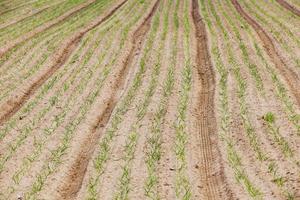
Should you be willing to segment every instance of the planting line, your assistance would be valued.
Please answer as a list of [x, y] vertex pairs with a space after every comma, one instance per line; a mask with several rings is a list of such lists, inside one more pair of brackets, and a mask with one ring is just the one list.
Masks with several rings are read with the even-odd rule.
[[87, 8], [88, 7], [93, 3], [96, 1], [94, 0], [90, 0], [86, 2], [79, 5], [53, 20], [44, 24], [41, 26], [36, 28], [36, 29], [29, 32], [21, 36], [15, 40], [9, 43], [4, 47], [0, 48], [0, 57], [4, 56], [5, 54], [18, 45], [34, 37], [38, 34], [45, 31], [71, 17], [75, 15], [83, 9]]
[[7, 106], [4, 111], [0, 116], [0, 126], [11, 118], [27, 101], [36, 91], [40, 86], [44, 83], [63, 65], [68, 59], [74, 50], [75, 50], [83, 36], [88, 32], [101, 24], [111, 17], [117, 10], [127, 2], [127, 0], [124, 0], [123, 2], [118, 5], [105, 16], [95, 22], [91, 24], [86, 28], [77, 34], [62, 47], [57, 57], [54, 61], [54, 63], [46, 73], [42, 75], [39, 79], [30, 86], [28, 90], [24, 92], [25, 93], [18, 98], [11, 101], [10, 105]]
[[[70, 98], [68, 98], [65, 104], [66, 105], [59, 105], [63, 108], [67, 107], [70, 111], [70, 107], [69, 103], [76, 99], [76, 95], [81, 94], [84, 89], [91, 77], [95, 72], [94, 71], [88, 73], [89, 78], [85, 78], [79, 81], [79, 83], [77, 87], [75, 86], [76, 90], [74, 91], [75, 95], [72, 94]], [[56, 119], [49, 124], [51, 124], [51, 128], [49, 127], [46, 129], [48, 130], [45, 137], [42, 141], [38, 142], [40, 148], [42, 144], [46, 144], [47, 138], [63, 123], [63, 121], [66, 117], [67, 110], [63, 110], [56, 117], [60, 119], [59, 122], [55, 123]], [[62, 96], [64, 90], [64, 92], [66, 92], [65, 85], [68, 84], [70, 85], [66, 88], [68, 89], [71, 84], [72, 86], [77, 75], [84, 67], [89, 62], [85, 61], [84, 62], [79, 68], [78, 66], [78, 70], [74, 72], [71, 77], [69, 74], [70, 80], [69, 79], [68, 82], [63, 83], [64, 87], [60, 89], [55, 96], [58, 102], [57, 95]], [[45, 115], [51, 106], [49, 106], [44, 110], [46, 111], [42, 110], [38, 115], [37, 114], [39, 121], [35, 120], [32, 121], [32, 126], [37, 123], [44, 118], [45, 118]], [[26, 137], [24, 135], [20, 137], [17, 141], [15, 145], [10, 144], [9, 146], [15, 148], [19, 147], [22, 142], [27, 137], [28, 133], [27, 134], [25, 133]], [[36, 159], [39, 154], [40, 152], [41, 154], [41, 149], [36, 149], [33, 154], [28, 157], [28, 160], [34, 161], [31, 159], [35, 158]], [[25, 159], [25, 161], [26, 167], [19, 172], [17, 173], [22, 173], [22, 171], [30, 166], [27, 164], [27, 159]], [[101, 64], [99, 60], [99, 63], [92, 65], [94, 70]], [[91, 49], [90, 50], [92, 53], [94, 48], [98, 46], [100, 42], [96, 42], [95, 44], [96, 46]], [[27, 130], [28, 124], [25, 125], [27, 126], [22, 128], [22, 132]], [[6, 162], [12, 155], [11, 153], [10, 155], [5, 157]], [[88, 59], [93, 55], [91, 54], [90, 53]], [[114, 23], [114, 24], [110, 26], [114, 26], [118, 23]], [[106, 33], [106, 30], [103, 30], [103, 33]], [[102, 55], [101, 56], [103, 58], [106, 54]], [[107, 45], [109, 48], [111, 43]], [[64, 74], [63, 72], [60, 74]], [[53, 128], [52, 126], [53, 124], [54, 126]], [[111, 35], [110, 38], [112, 38]], [[83, 85], [84, 87], [81, 86]]]
[[[229, 72], [227, 68], [223, 64], [221, 58], [221, 54], [218, 48], [218, 44], [216, 42], [212, 42], [212, 51], [216, 65], [216, 67], [221, 77], [220, 84], [221, 89], [220, 96], [222, 114], [221, 119], [221, 127], [220, 136], [226, 145], [227, 153], [229, 164], [232, 169], [235, 176], [238, 181], [244, 188], [253, 199], [260, 199], [262, 194], [258, 187], [252, 183], [243, 167], [240, 155], [238, 153], [235, 149], [235, 146], [230, 135], [229, 136], [230, 121], [228, 95], [228, 89], [227, 85]], [[229, 40], [229, 37], [221, 22], [220, 18], [217, 14], [215, 9], [211, 2], [209, 2], [211, 12], [216, 21], [216, 25], [221, 32], [225, 40]], [[207, 11], [205, 11], [206, 20], [210, 31], [213, 37], [212, 41], [216, 41], [219, 39], [216, 39], [218, 33], [215, 32], [215, 27], [212, 27], [212, 23], [209, 16], [207, 15]], [[227, 44], [227, 48], [230, 54], [229, 57], [230, 65], [236, 66], [235, 61], [233, 56], [232, 47]], [[247, 130], [250, 129], [250, 135], [248, 137], [253, 134], [251, 127], [247, 120], [247, 116], [242, 116], [245, 118], [247, 126]], [[239, 69], [235, 69], [235, 77], [240, 81], [242, 80], [238, 78], [240, 76]], [[241, 92], [245, 89], [239, 88], [240, 92]], [[239, 100], [240, 105], [243, 100]], [[202, 4], [205, 4], [203, 0], [202, 0]], [[255, 146], [251, 145], [255, 150]], [[239, 84], [243, 85], [243, 82]]]
[[[29, 199], [34, 198], [37, 194], [42, 189], [44, 184], [47, 179], [47, 177], [54, 173], [57, 168], [61, 163], [62, 156], [64, 155], [66, 151], [69, 147], [70, 140], [71, 140], [77, 126], [84, 119], [85, 115], [97, 96], [99, 95], [99, 90], [95, 91], [97, 92], [93, 92], [89, 95], [87, 103], [81, 106], [80, 109], [80, 113], [78, 117], [70, 122], [66, 129], [66, 130], [63, 135], [62, 144], [57, 148], [51, 152], [52, 156], [50, 158], [48, 163], [45, 163], [42, 169], [38, 175], [37, 178], [32, 186], [31, 191], [27, 192], [26, 195]], [[96, 88], [102, 88], [105, 78], [105, 77], [99, 80], [101, 81], [97, 83]], [[107, 68], [103, 73], [104, 73], [106, 77], [110, 69]], [[75, 194], [70, 194], [73, 195]]]
[[[243, 85], [246, 85], [246, 82], [243, 81], [240, 73], [238, 69], [238, 67], [236, 71], [234, 68], [234, 72], [239, 84], [239, 89], [240, 103], [242, 103], [242, 105], [240, 106], [243, 119], [245, 118], [247, 121], [247, 109], [245, 105], [245, 89]], [[264, 153], [260, 153], [259, 147], [260, 146], [256, 147], [258, 145], [258, 141], [255, 141], [253, 137], [255, 136], [251, 134], [252, 135], [248, 135], [248, 136], [254, 148], [254, 151], [259, 154], [257, 154], [257, 158], [258, 158], [260, 162], [264, 163], [265, 169], [268, 168], [269, 164], [271, 164], [270, 160]], [[250, 122], [246, 122], [246, 127], [247, 135], [249, 131], [250, 132], [256, 133], [253, 131], [255, 131]], [[283, 194], [288, 196], [291, 194], [290, 193], [286, 191], [288, 190], [282, 189]], [[231, 55], [229, 56], [233, 57], [230, 59], [234, 59], [232, 52], [230, 50]], [[233, 67], [234, 65], [234, 60], [231, 60]], [[275, 178], [273, 179], [278, 178], [278, 174], [277, 173]], [[229, 20], [230, 20], [228, 16], [227, 18]], [[281, 189], [281, 188], [282, 187], [278, 188]]]
[[[114, 115], [111, 120], [112, 122], [112, 127], [107, 129], [100, 145], [101, 152], [97, 156], [94, 161], [94, 167], [97, 171], [95, 176], [89, 178], [88, 183], [88, 190], [87, 199], [96, 199], [98, 195], [97, 188], [98, 188], [99, 180], [101, 176], [103, 171], [104, 165], [109, 158], [107, 154], [110, 150], [109, 146], [114, 137], [116, 131], [119, 124], [121, 123], [123, 114], [127, 112], [129, 106], [132, 102], [134, 95], [137, 91], [139, 87], [142, 80], [142, 76], [145, 71], [145, 65], [148, 58], [148, 54], [153, 44], [153, 38], [156, 34], [156, 30], [152, 29], [150, 33], [150, 37], [147, 41], [146, 48], [144, 53], [140, 64], [140, 68], [135, 77], [133, 83], [124, 99], [116, 110]], [[129, 54], [126, 60], [124, 68], [126, 68], [126, 74], [128, 74], [129, 67], [133, 61], [135, 51], [141, 51], [142, 43], [145, 37], [151, 26], [151, 20], [156, 12], [156, 11], [160, 2], [161, 1], [157, 0], [150, 13], [145, 20], [135, 32], [133, 35], [133, 43]], [[94, 129], [95, 130], [103, 132], [105, 127], [109, 120], [110, 116], [105, 116], [103, 118], [99, 118], [97, 124]], [[104, 112], [104, 115], [108, 109], [110, 115], [112, 114], [113, 108], [110, 106], [116, 106], [117, 101], [116, 96], [117, 93], [113, 96], [111, 96], [111, 100], [109, 101], [108, 106]], [[126, 77], [122, 76], [118, 76], [121, 80], [118, 81], [114, 87], [119, 90], [120, 91], [114, 90], [113, 91], [120, 93], [121, 88], [124, 83]], [[123, 71], [120, 75], [124, 74]]]
[[[174, 125], [173, 129], [175, 133], [175, 140], [173, 145], [174, 153], [176, 161], [175, 168], [175, 194], [178, 199], [184, 199], [188, 200], [192, 198], [192, 189], [190, 179], [187, 174], [188, 168], [187, 170], [186, 151], [187, 143], [189, 139], [189, 136], [187, 132], [187, 125], [186, 121], [187, 115], [187, 111], [189, 100], [192, 83], [192, 75], [190, 55], [188, 43], [188, 39], [183, 38], [183, 47], [184, 51], [182, 57], [184, 60], [184, 62], [179, 64], [184, 65], [184, 66], [181, 72], [180, 89], [178, 92], [179, 94], [179, 99], [177, 103], [176, 110], [176, 121], [174, 121]], [[190, 28], [188, 22], [181, 20], [182, 16], [179, 17], [178, 13], [179, 11], [179, 7], [183, 7], [179, 0], [176, 0], [176, 9], [174, 14], [175, 36], [174, 46], [177, 46], [179, 37], [178, 39], [179, 30], [181, 31], [180, 25], [180, 21], [184, 27], [184, 36], [187, 35]], [[177, 57], [177, 51], [173, 51], [174, 61]], [[185, 24], [182, 23], [185, 22]]]
[[[285, 23], [283, 23], [277, 18], [281, 18], [276, 16], [275, 17], [267, 13], [267, 11], [263, 9], [263, 6], [252, 0], [252, 1], [249, 2], [255, 7], [254, 9], [249, 5], [245, 2], [243, 2], [243, 3], [246, 9], [247, 8], [249, 13], [253, 13], [254, 16], [266, 27], [273, 33], [274, 37], [274, 38], [278, 44], [278, 45], [282, 46], [285, 51], [286, 51], [288, 55], [287, 59], [292, 60], [294, 65], [295, 65], [300, 68], [300, 58], [297, 57], [297, 55], [294, 50], [289, 47], [291, 46], [289, 42], [297, 43], [297, 47], [300, 47], [300, 41], [298, 37], [291, 31], [289, 27], [285, 26]], [[278, 28], [272, 25], [273, 21], [275, 24], [279, 26]], [[271, 22], [267, 20], [268, 17], [271, 21]], [[281, 31], [284, 30], [284, 32]], [[288, 38], [285, 37], [288, 36]], [[262, 14], [263, 16], [260, 15]]]
[[[71, 29], [73, 24], [76, 25], [76, 23], [71, 24], [68, 22], [76, 22], [80, 23], [80, 21], [82, 21], [86, 22], [85, 17], [86, 17], [90, 16], [88, 15], [88, 11], [93, 11], [93, 10], [97, 11], [97, 7], [102, 6], [104, 5], [100, 4], [100, 5], [95, 4], [97, 5], [93, 7], [86, 12], [83, 12], [85, 16], [81, 16], [80, 19], [82, 20], [76, 20], [76, 18], [74, 18], [65, 23], [61, 26], [55, 27], [55, 29], [50, 31], [55, 34], [53, 35], [52, 35], [48, 33], [45, 35], [44, 33], [42, 37], [33, 38], [35, 42], [31, 46], [26, 48], [27, 50], [39, 43], [39, 40], [49, 37], [46, 41], [42, 41], [42, 43], [45, 43], [44, 49], [46, 49], [49, 51], [44, 51], [43, 54], [39, 53], [40, 54], [37, 54], [32, 51], [30, 51], [35, 56], [32, 56], [31, 60], [35, 60], [35, 57], [40, 56], [36, 59], [40, 59], [33, 68], [24, 68], [25, 64], [23, 64], [23, 70], [21, 71], [16, 72], [21, 75], [23, 71], [27, 70], [26, 71], [26, 75], [25, 73], [21, 78], [12, 78], [11, 76], [14, 76], [14, 72], [11, 72], [13, 70], [17, 70], [15, 66], [15, 62], [10, 65], [5, 65], [7, 66], [0, 69], [6, 73], [10, 72], [11, 74], [12, 75], [6, 79], [12, 83], [8, 86], [10, 87], [6, 87], [6, 90], [1, 97], [1, 99], [7, 96], [11, 90], [18, 88], [18, 85], [24, 82], [24, 79], [27, 79], [43, 66], [43, 62], [46, 62], [49, 55], [55, 51], [57, 47], [61, 44], [64, 38], [67, 38], [62, 36], [69, 34], [67, 33], [63, 33], [66, 31], [62, 30], [68, 28], [68, 32], [72, 32], [69, 30]], [[76, 32], [75, 27], [71, 30]], [[14, 58], [10, 60], [19, 60]], [[15, 82], [19, 83], [17, 85]], [[16, 81], [12, 80], [17, 79]], [[80, 25], [84, 25], [86, 24], [82, 24]], [[99, 8], [98, 11], [99, 13]], [[25, 90], [27, 89], [22, 89]]]
[[266, 51], [274, 64], [284, 77], [285, 80], [289, 86], [290, 89], [294, 96], [295, 96], [298, 106], [300, 106], [300, 89], [299, 91], [300, 80], [296, 73], [288, 69], [286, 64], [275, 48], [271, 38], [257, 22], [246, 13], [240, 5], [237, 0], [231, 0], [232, 3], [238, 12], [253, 28], [257, 33], [259, 37], [264, 45], [263, 46]]
[[[7, 13], [15, 10], [19, 8], [21, 8], [29, 4], [35, 3], [37, 0], [34, 0], [30, 1], [29, 2], [27, 1], [26, 3], [22, 4], [18, 5], [20, 4], [17, 4], [18, 6], [8, 9], [2, 12], [0, 12], [0, 15], [3, 15]], [[16, 2], [12, 1], [14, 2], [12, 3], [18, 3]], [[2, 5], [0, 4], [0, 6], [4, 6]]]
[[[151, 127], [151, 136], [147, 140], [147, 151], [146, 156], [147, 176], [144, 185], [145, 196], [149, 199], [154, 199], [158, 200], [161, 199], [160, 196], [158, 186], [159, 182], [158, 171], [157, 173], [159, 161], [161, 157], [161, 140], [162, 140], [161, 136], [167, 110], [169, 103], [169, 98], [171, 94], [174, 87], [174, 73], [176, 60], [174, 55], [173, 58], [173, 62], [169, 68], [168, 66], [166, 77], [162, 87], [163, 91], [163, 95], [160, 100], [158, 107], [154, 115], [154, 121]], [[170, 9], [172, 1], [170, 0], [168, 2], [168, 8], [164, 15], [164, 30], [162, 38], [162, 42], [166, 41], [166, 36], [168, 32], [169, 26], [169, 17]], [[172, 52], [177, 55], [174, 45]]]
[[[276, 95], [280, 101], [284, 104], [285, 107], [284, 110], [287, 115], [288, 119], [295, 127], [297, 131], [297, 134], [300, 135], [300, 125], [298, 121], [297, 120], [297, 114], [294, 107], [293, 103], [289, 97], [288, 98], [287, 90], [284, 85], [279, 79], [274, 70], [268, 64], [264, 57], [263, 58], [262, 52], [256, 41], [255, 37], [249, 29], [246, 29], [248, 34], [252, 39], [253, 45], [258, 56], [263, 63], [267, 71], [271, 74], [270, 76], [276, 89]], [[245, 26], [247, 26], [246, 22], [244, 22], [241, 18], [240, 20], [240, 16], [237, 16], [238, 20]], [[229, 0], [228, 3], [230, 3]]]
[[[31, 129], [37, 124], [44, 118], [45, 118], [45, 115], [53, 105], [50, 105], [44, 109], [37, 114], [34, 119], [30, 123], [29, 127], [27, 123], [26, 126], [22, 128], [22, 132], [24, 132], [19, 138], [16, 143], [15, 145], [8, 145], [12, 147], [13, 147], [17, 145], [17, 144], [25, 139], [24, 137], [27, 135], [26, 130], [30, 127], [32, 127]], [[60, 88], [60, 90], [56, 92], [56, 95], [51, 97], [50, 99], [55, 96], [57, 100], [57, 94], [60, 96], [69, 88], [69, 86], [74, 84], [74, 81], [76, 77], [76, 74], [78, 74], [80, 70], [81, 69], [87, 64], [86, 60], [80, 67], [76, 67], [77, 71], [75, 75], [74, 73], [68, 83], [64, 83], [62, 88]], [[2, 131], [0, 135], [2, 139], [8, 131], [14, 127], [16, 121], [14, 119], [14, 121], [7, 125]], [[58, 81], [65, 72], [68, 67], [66, 66], [64, 70], [65, 71], [60, 72], [60, 74], [51, 79], [56, 82]], [[29, 108], [32, 108], [38, 105], [37, 102], [33, 102], [33, 104], [28, 108], [26, 108], [26, 111], [32, 110]], [[78, 56], [74, 55], [74, 58], [71, 59], [70, 63], [72, 63], [72, 60], [76, 57]], [[37, 99], [41, 99], [42, 95], [39, 95]], [[48, 86], [47, 85], [46, 89], [48, 88], [49, 90], [50, 86]], [[67, 106], [65, 105], [61, 107], [65, 108]], [[47, 93], [42, 91], [42, 94], [43, 94]], [[59, 116], [65, 112], [61, 111], [62, 112]], [[51, 129], [53, 133], [53, 131], [55, 130]], [[93, 66], [96, 67], [96, 65]], [[50, 83], [52, 82], [51, 80]], [[55, 124], [58, 125], [60, 124]]]
[[[66, 181], [66, 183], [62, 186], [61, 193], [62, 194], [64, 198], [68, 198], [71, 194], [71, 196], [76, 196], [77, 190], [79, 190], [81, 185], [80, 183], [81, 183], [80, 179], [82, 179], [84, 175], [84, 172], [88, 161], [87, 159], [85, 163], [83, 160], [77, 161], [75, 160], [73, 164], [72, 165], [78, 166], [74, 168], [77, 170], [70, 170], [71, 174], [70, 173], [70, 177], [67, 177], [67, 181], [69, 179], [76, 178], [77, 181], [73, 182], [75, 181], [70, 180], [70, 182]], [[87, 135], [87, 137], [95, 137], [95, 131], [104, 125], [102, 125], [104, 119], [102, 117], [106, 118], [109, 112], [107, 112], [111, 109], [108, 104], [106, 108], [104, 114], [100, 116], [99, 117], [93, 128], [94, 131], [91, 132], [91, 135]], [[125, 78], [121, 76], [126, 73], [124, 72], [128, 70], [127, 69], [123, 69], [127, 67], [127, 65], [126, 65], [125, 64], [119, 75], [119, 82], [116, 82], [114, 87], [119, 88], [117, 87], [121, 88], [122, 86], [121, 81], [126, 79]], [[87, 153], [91, 154], [93, 152], [89, 152], [86, 148], [94, 147], [91, 144], [87, 145], [83, 144], [85, 145], [81, 148], [83, 150], [78, 154], [78, 159], [85, 159], [87, 158], [83, 155], [83, 157], [82, 158], [81, 154], [86, 154]], [[72, 174], [75, 173], [79, 175], [74, 177]], [[134, 43], [139, 43], [135, 45], [142, 45], [137, 41]], [[87, 141], [90, 143], [91, 139]], [[93, 141], [97, 141], [96, 139], [94, 140], [93, 138]], [[131, 55], [135, 52], [132, 52], [131, 54]], [[109, 104], [112, 102], [110, 100]], [[73, 168], [73, 166], [69, 167]], [[65, 188], [66, 190], [62, 189]], [[85, 141], [82, 142], [85, 143]]]
[[[90, 6], [87, 6], [83, 9], [77, 11], [79, 12], [74, 13], [74, 17], [70, 16], [64, 20], [63, 20], [59, 23], [55, 24], [51, 27], [39, 34], [36, 35], [31, 39], [36, 42], [33, 43], [35, 44], [41, 41], [40, 40], [44, 39], [50, 35], [52, 34], [56, 35], [57, 38], [53, 39], [53, 42], [49, 43], [49, 48], [50, 50], [54, 50], [53, 44], [57, 44], [61, 45], [62, 41], [64, 38], [58, 33], [68, 34], [68, 32], [70, 32], [70, 28], [72, 28], [72, 33], [69, 33], [69, 37], [73, 37], [71, 35], [83, 26], [85, 26], [86, 21], [85, 20], [83, 24], [81, 21], [88, 17], [90, 12], [97, 14], [99, 11], [99, 6], [102, 7], [105, 3], [105, 1], [101, 1], [98, 3], [96, 3]], [[0, 57], [1, 62], [0, 66], [2, 66], [5, 61], [9, 59], [9, 57], [13, 55], [17, 49], [21, 47], [23, 50], [23, 44], [25, 41], [21, 43], [20, 43], [13, 48], [4, 55], [5, 56]], [[77, 25], [77, 27], [72, 27], [73, 24]], [[94, 16], [93, 20], [96, 17]], [[92, 19], [87, 19], [90, 20]], [[16, 59], [11, 59], [14, 60]]]
[[[285, 107], [284, 110], [289, 120], [294, 126], [297, 132], [297, 135], [300, 135], [300, 125], [298, 121], [297, 120], [297, 113], [295, 112], [295, 108], [293, 103], [289, 97], [288, 92], [284, 85], [277, 75], [275, 70], [267, 63], [266, 59], [262, 56], [262, 51], [256, 42], [256, 38], [248, 28], [246, 28], [246, 30], [248, 34], [252, 39], [253, 45], [255, 49], [256, 53], [261, 61], [263, 62], [265, 68], [270, 75], [271, 78], [273, 83], [276, 88], [276, 95], [280, 101], [284, 104]], [[237, 17], [237, 18], [243, 26], [247, 27], [248, 24], [238, 16]], [[229, 1], [226, 2], [230, 3]]]
[[[17, 120], [33, 112], [34, 113], [33, 109], [39, 107], [40, 104], [41, 106], [41, 102], [44, 97], [50, 89], [52, 89], [54, 85], [60, 82], [60, 81], [64, 76], [65, 80], [62, 81], [64, 86], [55, 92], [54, 93], [55, 95], [60, 94], [61, 96], [62, 90], [66, 91], [67, 90], [65, 84], [69, 77], [70, 78], [71, 82], [72, 83], [73, 83], [76, 76], [76, 74], [73, 75], [68, 77], [68, 76], [65, 75], [68, 74], [68, 70], [73, 69], [67, 67], [68, 65], [69, 64], [75, 61], [77, 57], [78, 57], [82, 54], [83, 48], [86, 43], [88, 39], [88, 38], [82, 42], [78, 50], [70, 60], [59, 73], [49, 79], [46, 84], [42, 85], [42, 86], [35, 98], [27, 103], [26, 102], [26, 106], [22, 107], [22, 108], [19, 113], [9, 120], [3, 127], [0, 131], [0, 142], [5, 137], [7, 133], [13, 129], [17, 124]], [[48, 110], [51, 106], [46, 107], [48, 108], [42, 110], [33, 118], [32, 125], [37, 124], [42, 117], [46, 114], [44, 110]], [[76, 68], [76, 73], [78, 73], [82, 67], [80, 68]], [[74, 69], [71, 71], [75, 71]], [[52, 95], [51, 100], [53, 97]]]
[[[3, 23], [2, 21], [2, 24], [0, 26], [0, 32], [3, 29], [8, 28], [6, 27], [12, 26], [18, 23], [20, 23], [27, 20], [28, 19], [34, 17], [32, 18], [37, 17], [38, 17], [39, 14], [55, 6], [65, 3], [66, 0], [62, 0], [64, 1], [57, 2], [53, 4], [47, 5], [40, 9], [38, 11], [26, 16], [24, 16], [20, 19], [14, 20], [9, 20], [8, 23]], [[47, 3], [49, 4], [48, 1]]]
[[[132, 176], [131, 171], [132, 173], [132, 161], [133, 161], [139, 136], [140, 136], [139, 131], [141, 127], [141, 122], [146, 114], [150, 103], [153, 96], [157, 87], [158, 83], [157, 79], [158, 79], [161, 67], [162, 54], [162, 50], [164, 47], [164, 43], [168, 28], [166, 26], [169, 24], [164, 23], [162, 29], [163, 31], [161, 32], [160, 39], [156, 39], [160, 42], [159, 48], [156, 55], [154, 66], [152, 70], [151, 76], [150, 83], [146, 91], [144, 100], [137, 106], [136, 121], [132, 123], [129, 131], [129, 135], [126, 140], [125, 153], [123, 156], [124, 164], [122, 167], [122, 173], [120, 177], [119, 176], [118, 187], [115, 192], [114, 199], [117, 200], [128, 199], [130, 188], [130, 184]], [[160, 20], [159, 18], [155, 18], [155, 21], [153, 22], [154, 26], [159, 26]], [[163, 4], [158, 12], [161, 13], [164, 6]], [[169, 3], [167, 10], [169, 10]]]

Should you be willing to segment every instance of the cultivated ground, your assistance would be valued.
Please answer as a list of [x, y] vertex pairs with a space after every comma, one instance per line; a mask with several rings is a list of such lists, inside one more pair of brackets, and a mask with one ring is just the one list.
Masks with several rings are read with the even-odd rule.
[[0, 0], [0, 200], [87, 200], [106, 199], [123, 200], [134, 199], [173, 200], [177, 199], [188, 200], [232, 200], [237, 199], [300, 200], [300, 0], [63, 0]]

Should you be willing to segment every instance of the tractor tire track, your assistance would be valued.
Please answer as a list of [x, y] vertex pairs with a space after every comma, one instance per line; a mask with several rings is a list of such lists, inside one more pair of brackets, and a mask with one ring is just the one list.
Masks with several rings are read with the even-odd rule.
[[217, 134], [214, 102], [215, 90], [215, 75], [212, 63], [210, 59], [208, 44], [205, 25], [200, 15], [198, 1], [194, 0], [192, 2], [192, 16], [194, 25], [196, 30], [197, 50], [197, 56], [196, 61], [198, 73], [200, 78], [201, 86], [200, 96], [198, 104], [197, 113], [199, 114], [197, 127], [199, 131], [200, 141], [200, 147], [199, 152], [201, 152], [200, 164], [199, 169], [204, 192], [205, 199], [234, 199], [233, 194], [226, 181], [221, 155], [217, 142]]
[[89, 162], [94, 151], [98, 141], [100, 137], [103, 133], [107, 124], [116, 105], [120, 98], [120, 94], [123, 89], [126, 80], [129, 73], [129, 68], [131, 65], [135, 56], [136, 55], [140, 54], [143, 42], [151, 26], [151, 21], [158, 7], [160, 0], [157, 0], [152, 8], [150, 12], [139, 27], [135, 31], [132, 36], [131, 45], [130, 49], [122, 66], [115, 79], [115, 81], [111, 87], [111, 91], [110, 96], [101, 114], [97, 119], [89, 134], [87, 135], [85, 139], [79, 147], [79, 153], [76, 158], [70, 166], [69, 173], [65, 179], [65, 181], [59, 190], [60, 195], [62, 199], [75, 199], [78, 193], [81, 188], [82, 184], [87, 168]]
[[271, 38], [259, 24], [245, 12], [237, 0], [231, 0], [232, 3], [238, 12], [254, 29], [258, 35], [262, 42], [265, 50], [280, 73], [284, 78], [285, 81], [288, 85], [290, 90], [294, 96], [296, 100], [298, 106], [300, 106], [300, 92], [299, 88], [300, 84], [300, 80], [296, 73], [295, 72], [290, 70], [286, 67], [287, 65], [283, 59], [277, 51], [273, 42]]
[[276, 0], [280, 5], [290, 11], [296, 15], [300, 17], [300, 10], [299, 10], [295, 7], [291, 5], [287, 2], [284, 0]]
[[5, 104], [0, 107], [2, 112], [0, 115], [0, 126], [11, 118], [27, 101], [37, 90], [41, 86], [64, 64], [76, 48], [83, 37], [86, 33], [98, 26], [104, 22], [108, 19], [121, 7], [129, 0], [124, 0], [108, 13], [106, 16], [99, 19], [95, 22], [91, 24], [83, 30], [79, 32], [64, 45], [55, 57], [54, 62], [47, 72], [40, 77], [21, 95], [15, 99], [10, 99]]
[[46, 23], [46, 24], [39, 27], [37, 29], [33, 30], [18, 38], [14, 41], [10, 43], [9, 43], [4, 47], [0, 49], [0, 58], [2, 57], [11, 50], [20, 44], [24, 42], [29, 40], [38, 34], [47, 30], [58, 24], [71, 17], [82, 10], [86, 8], [92, 4], [96, 2], [96, 0], [90, 0], [85, 3], [81, 4], [78, 6], [70, 10], [64, 14], [55, 19], [51, 21]]

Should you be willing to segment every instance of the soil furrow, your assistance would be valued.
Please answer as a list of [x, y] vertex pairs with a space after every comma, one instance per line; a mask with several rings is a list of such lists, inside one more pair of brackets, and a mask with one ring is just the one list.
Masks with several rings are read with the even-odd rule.
[[8, 100], [6, 104], [2, 105], [0, 109], [4, 111], [0, 116], [0, 126], [7, 121], [20, 109], [42, 84], [46, 82], [67, 60], [76, 48], [84, 35], [93, 29], [101, 24], [108, 19], [122, 6], [128, 1], [124, 0], [107, 14], [106, 16], [101, 18], [87, 27], [85, 29], [78, 33], [64, 45], [55, 57], [53, 65], [49, 69], [45, 74], [44, 74], [28, 88], [28, 90], [21, 95], [15, 99]]
[[279, 70], [284, 79], [288, 85], [297, 102], [298, 106], [300, 106], [300, 89], [299, 91], [300, 80], [296, 73], [295, 72], [288, 69], [287, 66], [288, 66], [283, 59], [276, 49], [274, 44], [271, 38], [259, 24], [251, 17], [246, 13], [238, 2], [237, 0], [231, 0], [231, 1], [236, 9], [239, 13], [254, 29], [258, 35], [262, 42], [265, 50], [278, 70]]
[[127, 54], [122, 66], [116, 77], [115, 81], [112, 86], [112, 91], [106, 105], [101, 114], [97, 119], [92, 129], [80, 146], [79, 149], [79, 153], [74, 161], [71, 165], [69, 172], [70, 172], [66, 178], [65, 183], [60, 187], [60, 191], [61, 199], [74, 199], [79, 191], [81, 187], [83, 179], [87, 170], [87, 166], [94, 151], [97, 143], [107, 124], [116, 105], [119, 100], [121, 91], [122, 91], [126, 80], [129, 73], [129, 70], [135, 56], [140, 53], [145, 37], [151, 26], [151, 20], [155, 13], [158, 7], [160, 0], [157, 0], [149, 14], [142, 23], [133, 34], [130, 49], [128, 54]]
[[296, 15], [300, 17], [300, 10], [299, 10], [295, 7], [291, 5], [287, 2], [284, 0], [276, 0], [279, 4]]
[[81, 4], [78, 6], [70, 10], [64, 14], [53, 20], [41, 26], [34, 30], [29, 32], [22, 36], [18, 38], [14, 41], [8, 44], [4, 47], [0, 49], [0, 58], [10, 51], [12, 49], [18, 45], [32, 38], [38, 34], [43, 32], [60, 23], [73, 16], [77, 13], [81, 11], [82, 9], [86, 8], [92, 4], [93, 3], [95, 3], [95, 0], [91, 0], [86, 3]]
[[198, 110], [198, 122], [199, 134], [201, 139], [200, 144], [201, 159], [199, 168], [201, 177], [203, 177], [201, 185], [203, 185], [205, 194], [204, 193], [205, 199], [233, 199], [233, 193], [228, 186], [224, 173], [224, 169], [217, 142], [217, 133], [214, 103], [215, 89], [215, 76], [213, 67], [210, 58], [208, 46], [208, 41], [206, 33], [205, 25], [199, 13], [199, 6], [197, 0], [192, 0], [192, 6], [193, 8], [192, 13], [193, 21], [196, 29], [197, 51], [196, 63], [199, 77], [200, 77], [201, 87]]

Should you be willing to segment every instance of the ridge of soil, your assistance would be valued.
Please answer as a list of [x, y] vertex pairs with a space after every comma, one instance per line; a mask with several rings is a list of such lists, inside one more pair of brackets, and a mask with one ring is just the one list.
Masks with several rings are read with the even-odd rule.
[[158, 7], [160, 0], [157, 0], [150, 12], [141, 25], [137, 29], [133, 34], [132, 41], [132, 45], [123, 65], [121, 69], [118, 73], [116, 80], [113, 85], [109, 100], [107, 102], [105, 109], [97, 119], [95, 124], [90, 132], [82, 143], [79, 148], [79, 153], [74, 161], [71, 165], [69, 172], [70, 172], [65, 179], [66, 179], [65, 183], [60, 187], [59, 192], [62, 199], [74, 199], [82, 186], [82, 182], [86, 172], [88, 164], [93, 153], [95, 149], [96, 144], [103, 132], [120, 97], [119, 98], [117, 94], [121, 91], [127, 76], [129, 72], [129, 68], [132, 62], [135, 55], [140, 53], [143, 42], [145, 37], [151, 26], [151, 21]]
[[0, 114], [0, 126], [11, 118], [27, 101], [37, 90], [43, 84], [64, 64], [76, 48], [83, 37], [86, 33], [93, 29], [101, 24], [109, 18], [122, 6], [128, 1], [124, 0], [112, 10], [104, 17], [98, 20], [90, 25], [82, 31], [78, 33], [71, 39], [61, 49], [54, 60], [53, 64], [45, 74], [44, 74], [28, 88], [28, 90], [24, 92], [21, 96], [15, 99], [11, 99], [7, 101], [4, 105], [2, 105], [0, 110], [4, 110], [4, 114]]
[[200, 97], [198, 101], [198, 124], [200, 139], [200, 145], [199, 150], [201, 153], [201, 157], [199, 170], [202, 177], [205, 193], [205, 199], [233, 199], [233, 193], [228, 186], [224, 173], [224, 168], [222, 163], [222, 159], [220, 155], [220, 151], [216, 141], [217, 135], [214, 100], [215, 92], [215, 76], [212, 63], [210, 59], [207, 35], [204, 22], [200, 15], [198, 1], [194, 0], [192, 2], [192, 17], [196, 31], [197, 49], [197, 56], [196, 61], [198, 74], [200, 78], [201, 86]]

